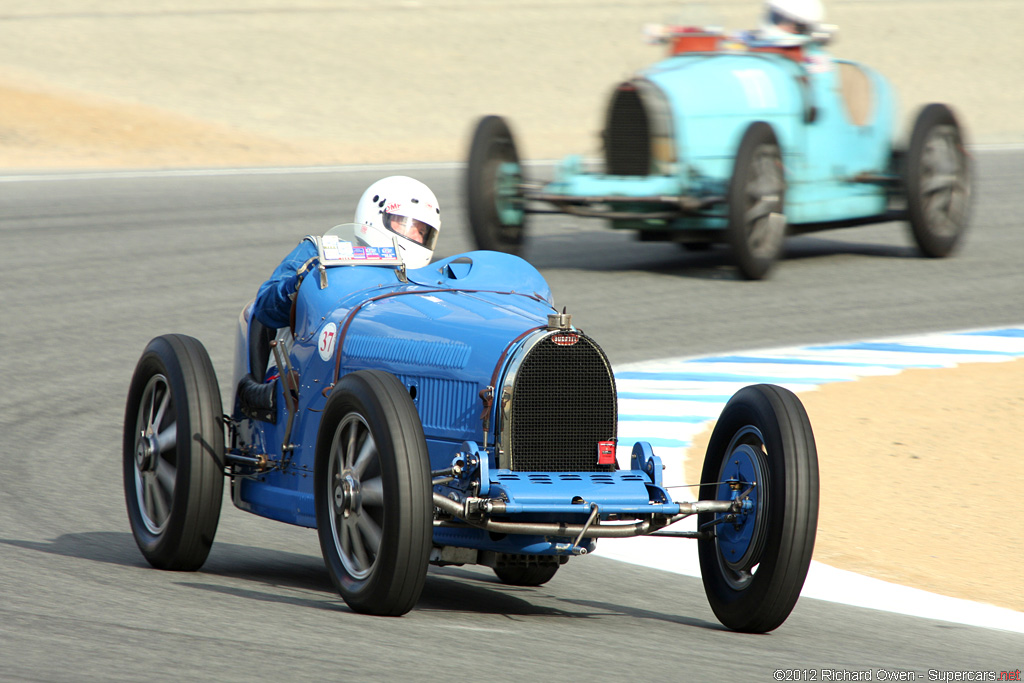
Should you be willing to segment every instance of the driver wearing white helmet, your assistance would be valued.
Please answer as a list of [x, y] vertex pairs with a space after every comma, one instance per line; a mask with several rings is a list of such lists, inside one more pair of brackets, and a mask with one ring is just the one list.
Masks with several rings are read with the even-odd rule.
[[794, 52], [808, 72], [815, 75], [830, 72], [833, 68], [833, 59], [823, 48], [835, 35], [836, 27], [824, 24], [824, 8], [821, 0], [765, 0], [763, 13], [758, 30], [742, 32], [740, 40], [755, 48], [799, 48], [799, 52]]
[[821, 0], [766, 0], [763, 14], [759, 28], [753, 37], [757, 42], [770, 42], [782, 45], [798, 45], [810, 40], [823, 25], [824, 17], [824, 9]]
[[824, 20], [824, 9], [820, 0], [767, 0], [765, 10], [764, 27], [774, 27], [785, 33], [804, 35], [811, 35]]
[[357, 205], [354, 221], [358, 224], [357, 235], [371, 246], [390, 246], [396, 234], [402, 256], [408, 268], [419, 268], [429, 264], [435, 247], [440, 226], [440, 212], [437, 200], [432, 191], [422, 182], [403, 176], [393, 176], [374, 183], [364, 192]]
[[[357, 230], [357, 236], [369, 246], [391, 246], [397, 241], [404, 262], [408, 268], [421, 268], [430, 263], [441, 226], [439, 205], [433, 192], [422, 182], [403, 176], [392, 176], [375, 182], [364, 193], [356, 207], [355, 220], [360, 226]], [[289, 327], [291, 308], [301, 277], [309, 271], [317, 257], [317, 247], [309, 240], [305, 239], [283, 259], [270, 277], [259, 289], [253, 308], [253, 316], [265, 326], [274, 329]]]

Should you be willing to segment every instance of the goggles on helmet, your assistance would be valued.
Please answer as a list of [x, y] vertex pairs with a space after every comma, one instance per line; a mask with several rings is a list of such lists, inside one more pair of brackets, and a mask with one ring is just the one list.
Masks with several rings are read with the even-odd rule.
[[384, 212], [383, 217], [383, 223], [388, 230], [400, 236], [410, 240], [427, 248], [433, 250], [437, 239], [437, 230], [423, 221], [407, 216]]
[[783, 13], [773, 9], [769, 13], [769, 22], [776, 25], [784, 23], [793, 24], [797, 34], [810, 35], [811, 31], [811, 25], [807, 23], [797, 21]]

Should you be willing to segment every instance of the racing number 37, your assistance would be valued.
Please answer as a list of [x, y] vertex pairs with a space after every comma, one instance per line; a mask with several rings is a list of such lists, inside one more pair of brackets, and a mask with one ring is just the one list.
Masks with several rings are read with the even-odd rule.
[[337, 331], [336, 324], [332, 322], [327, 324], [321, 332], [319, 336], [318, 348], [319, 354], [323, 361], [328, 361], [332, 357], [336, 343]]

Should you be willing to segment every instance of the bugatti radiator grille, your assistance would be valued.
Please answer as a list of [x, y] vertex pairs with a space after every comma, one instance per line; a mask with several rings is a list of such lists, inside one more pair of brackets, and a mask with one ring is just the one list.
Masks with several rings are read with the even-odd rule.
[[574, 471], [598, 471], [612, 469], [612, 465], [598, 465], [598, 442], [615, 440], [617, 424], [617, 400], [613, 374], [603, 351], [585, 335], [575, 332], [557, 332], [546, 336], [530, 348], [514, 372], [508, 399], [510, 403], [503, 441], [507, 448], [508, 470], [565, 472]]
[[650, 122], [638, 89], [628, 82], [619, 87], [612, 96], [609, 107], [605, 131], [606, 172], [612, 175], [625, 175], [644, 176], [651, 171], [651, 153]]

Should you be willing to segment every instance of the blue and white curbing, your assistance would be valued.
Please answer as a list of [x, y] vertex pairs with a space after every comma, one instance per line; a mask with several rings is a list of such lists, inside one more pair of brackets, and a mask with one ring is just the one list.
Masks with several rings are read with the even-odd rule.
[[[744, 386], [760, 383], [778, 384], [798, 393], [816, 390], [820, 385], [882, 375], [895, 375], [909, 368], [950, 368], [967, 363], [1008, 361], [1024, 357], [1024, 326], [915, 335], [882, 340], [771, 349], [719, 356], [657, 360], [617, 366], [615, 372], [619, 401], [618, 458], [621, 466], [627, 466], [634, 441], [648, 441], [665, 465], [664, 481], [677, 501], [693, 500], [697, 489], [687, 486], [683, 464], [694, 437], [704, 431], [718, 416], [731, 395]], [[938, 595], [854, 574], [814, 562], [802, 592], [803, 596], [923, 617], [1024, 633], [1024, 613]], [[596, 552], [601, 556], [691, 576], [700, 576], [695, 543], [671, 539], [641, 537], [632, 539], [602, 539]], [[693, 518], [677, 524], [678, 528], [696, 528]]]

